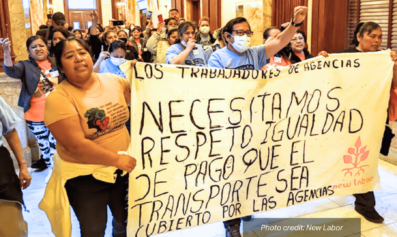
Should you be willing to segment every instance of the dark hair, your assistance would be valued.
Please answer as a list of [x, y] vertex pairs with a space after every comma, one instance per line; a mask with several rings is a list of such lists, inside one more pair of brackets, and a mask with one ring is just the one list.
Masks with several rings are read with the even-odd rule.
[[112, 42], [109, 47], [109, 52], [111, 53], [117, 49], [121, 48], [122, 49], [125, 51], [126, 51], [126, 46], [124, 42], [125, 41], [117, 40], [113, 42]]
[[[238, 17], [236, 18], [235, 18], [231, 20], [227, 23], [223, 29], [223, 33], [227, 32], [228, 33], [232, 34], [233, 28], [234, 25], [237, 24], [245, 22], [249, 25], [251, 31], [251, 28], [246, 18], [242, 17]], [[229, 41], [225, 40], [225, 44], [228, 44], [228, 42]]]
[[215, 39], [219, 41], [222, 40], [223, 40], [223, 28], [218, 28], [220, 29], [215, 30], [213, 35]]
[[279, 30], [281, 30], [277, 27], [275, 26], [271, 26], [269, 27], [264, 31], [263, 35], [263, 39], [266, 40], [270, 37], [270, 33], [271, 31], [276, 29]]
[[38, 35], [34, 36], [32, 36], [27, 39], [26, 44], [26, 48], [29, 49], [30, 45], [35, 41], [40, 39], [41, 40], [45, 43], [46, 47], [47, 45], [47, 41], [42, 36]]
[[83, 37], [83, 35], [81, 30], [78, 29], [74, 30], [73, 31], [74, 35], [76, 32], [79, 32], [81, 36], [82, 39]]
[[118, 32], [117, 30], [117, 36], [120, 32], [124, 32], [126, 35], [128, 39], [128, 35], [127, 32], [123, 30], [119, 30]]
[[73, 30], [73, 26], [69, 26], [68, 29], [68, 31], [72, 31]]
[[178, 29], [171, 29], [173, 30], [169, 30], [167, 34], [167, 40], [170, 36], [171, 35], [176, 32], [178, 32]]
[[364, 36], [364, 33], [368, 33], [369, 34], [374, 30], [381, 28], [380, 25], [374, 22], [362, 22], [357, 25], [355, 30], [354, 33], [353, 39], [351, 44], [357, 47], [359, 44], [357, 37], [357, 34], [359, 34], [361, 38], [362, 37]]
[[173, 20], [177, 22], [178, 21], [174, 18], [168, 18], [164, 20], [165, 25], [167, 26], [170, 21]]
[[48, 29], [48, 26], [44, 25], [40, 25], [39, 28], [39, 30], [46, 29]]
[[69, 36], [69, 32], [66, 30], [62, 28], [58, 29], [53, 30], [50, 36], [51, 41], [53, 37], [56, 32], [60, 32], [65, 38], [68, 38]]
[[112, 30], [109, 30], [107, 31], [103, 34], [102, 39], [103, 44], [107, 45], [106, 44], [106, 39], [109, 33], [115, 33], [117, 36], [117, 32]]
[[301, 34], [303, 36], [305, 44], [307, 43], [307, 37], [305, 33], [306, 32], [304, 32], [300, 30], [296, 30], [298, 31], [294, 34]]
[[90, 50], [88, 45], [84, 40], [80, 39], [70, 38], [65, 39], [67, 40], [62, 40], [55, 46], [54, 55], [56, 62], [57, 68], [61, 69], [63, 68], [61, 60], [63, 53], [64, 50], [67, 42], [77, 41], [89, 54], [90, 52]]
[[171, 10], [170, 8], [169, 13], [172, 11], [177, 11], [179, 14], [179, 10], [175, 8], [172, 9]]
[[130, 31], [133, 32], [135, 30], [137, 30], [141, 32], [142, 32], [142, 28], [138, 26], [136, 26]]
[[[186, 21], [182, 23], [178, 26], [177, 32], [178, 30], [178, 36], [181, 37], [182, 37], [182, 34], [187, 30], [188, 30], [189, 27], [193, 27], [193, 29], [195, 29], [193, 24], [191, 23], [193, 22]], [[175, 43], [179, 43], [182, 41], [178, 38], [175, 42]]]

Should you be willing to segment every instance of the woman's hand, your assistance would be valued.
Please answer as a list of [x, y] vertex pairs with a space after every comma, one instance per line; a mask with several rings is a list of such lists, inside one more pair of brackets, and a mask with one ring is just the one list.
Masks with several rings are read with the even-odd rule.
[[390, 53], [391, 59], [395, 64], [396, 67], [397, 59], [397, 52], [395, 51], [391, 51]]
[[294, 9], [294, 18], [293, 22], [296, 24], [298, 24], [304, 21], [307, 15], [308, 9], [307, 7], [303, 6], [299, 6]]
[[23, 164], [19, 166], [20, 170], [19, 175], [20, 184], [23, 189], [25, 189], [30, 185], [32, 177], [31, 176], [27, 168], [26, 164]]
[[321, 51], [318, 55], [318, 56], [329, 57], [329, 54], [325, 51]]
[[11, 52], [11, 43], [8, 38], [0, 38], [0, 43], [2, 46], [3, 50], [5, 54], [10, 54]]
[[196, 39], [192, 38], [191, 37], [187, 43], [187, 47], [185, 48], [189, 50], [189, 51], [193, 51], [193, 50], [196, 46]]
[[138, 61], [135, 59], [131, 61], [131, 67], [134, 67], [135, 65]]
[[165, 26], [165, 23], [161, 23], [158, 25], [157, 32], [159, 35], [160, 35], [162, 31]]
[[90, 13], [91, 19], [92, 17], [92, 22], [96, 24], [99, 22], [99, 18], [96, 10], [94, 10]]
[[136, 166], [136, 160], [134, 157], [127, 155], [122, 154], [118, 155], [118, 158], [115, 166], [117, 167], [117, 168], [130, 173], [133, 171]]

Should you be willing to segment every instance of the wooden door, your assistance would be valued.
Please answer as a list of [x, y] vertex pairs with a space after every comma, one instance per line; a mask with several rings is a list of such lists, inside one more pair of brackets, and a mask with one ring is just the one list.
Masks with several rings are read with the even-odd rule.
[[[99, 19], [99, 23], [102, 23], [102, 21], [101, 0], [96, 0], [96, 9], [69, 9], [68, 4], [68, 0], [64, 0], [64, 5], [66, 21], [69, 25], [69, 26], [73, 26], [73, 23], [80, 23], [80, 29], [83, 30], [87, 28], [88, 28], [88, 22], [92, 22], [92, 20], [89, 14], [93, 11], [91, 10], [96, 10], [98, 14]], [[107, 24], [109, 23], [104, 23]]]

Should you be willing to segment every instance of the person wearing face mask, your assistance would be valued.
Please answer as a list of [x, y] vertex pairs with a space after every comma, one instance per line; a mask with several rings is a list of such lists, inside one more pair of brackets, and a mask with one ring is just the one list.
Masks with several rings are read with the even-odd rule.
[[208, 17], [204, 17], [200, 19], [199, 24], [199, 29], [196, 35], [196, 42], [203, 45], [204, 48], [206, 48], [215, 43], [216, 40], [210, 32], [210, 21]]
[[288, 44], [291, 40], [298, 28], [306, 17], [307, 13], [307, 7], [296, 7], [294, 11], [295, 16], [291, 20], [291, 25], [275, 39], [264, 45], [250, 47], [251, 39], [253, 33], [247, 19], [240, 17], [236, 18], [229, 21], [224, 28], [223, 32], [223, 36], [225, 39], [226, 47], [216, 51], [212, 54], [208, 64], [210, 67], [236, 69], [252, 69], [259, 70], [262, 66], [266, 64], [266, 59], [271, 57]]
[[[97, 28], [99, 19], [98, 15], [96, 11], [91, 11], [90, 15], [92, 19], [92, 25], [90, 28], [90, 34], [89, 41], [90, 41], [93, 54], [94, 54], [95, 60], [100, 61], [99, 64], [108, 57], [108, 50], [109, 46], [113, 41], [118, 40], [118, 36], [116, 31], [110, 30], [106, 31], [100, 39], [98, 36], [98, 32]], [[129, 60], [138, 59], [138, 51], [133, 47], [127, 45], [126, 55], [126, 59]], [[93, 66], [95, 71], [98, 67]]]
[[205, 51], [201, 44], [196, 44], [194, 25], [190, 22], [185, 22], [178, 26], [178, 34], [179, 38], [176, 43], [171, 46], [168, 50], [166, 54], [166, 64], [188, 65], [203, 66], [207, 66], [209, 58], [212, 52], [212, 48], [210, 47]]
[[[4, 52], [4, 61], [3, 68], [8, 77], [21, 79], [22, 87], [19, 98], [18, 105], [24, 109], [24, 117], [28, 127], [35, 137], [39, 145], [41, 153], [41, 159], [32, 164], [32, 168], [36, 168], [42, 171], [48, 168], [52, 169], [53, 165], [52, 161], [55, 150], [56, 141], [44, 123], [44, 113], [47, 97], [50, 93], [62, 80], [62, 76], [59, 72], [53, 58], [49, 57], [47, 43], [43, 37], [39, 36], [32, 36], [26, 41], [26, 45], [29, 56], [29, 60], [20, 61], [14, 65], [11, 58], [11, 43], [8, 39], [0, 39]], [[48, 175], [46, 181], [50, 178]], [[49, 169], [49, 175], [51, 173]]]
[[121, 77], [126, 78], [126, 76], [122, 70], [118, 67], [126, 61], [125, 57], [126, 55], [126, 46], [124, 42], [119, 40], [117, 40], [112, 43], [109, 48], [110, 57], [105, 60], [101, 62], [98, 73], [112, 73]]
[[[178, 28], [177, 20], [173, 18], [167, 18], [164, 23], [159, 24], [156, 33], [155, 33], [149, 38], [147, 42], [147, 46], [148, 50], [152, 53], [153, 57], [155, 57], [156, 57], [158, 44], [163, 41], [167, 41], [168, 35], [169, 30], [176, 29]], [[154, 61], [157, 61], [156, 58], [154, 58]]]
[[[266, 64], [266, 59], [272, 56], [289, 43], [291, 39], [294, 35], [298, 28], [303, 22], [307, 14], [307, 7], [299, 6], [294, 9], [295, 15], [293, 19], [291, 19], [291, 25], [275, 39], [269, 42], [268, 44], [254, 47], [250, 47], [250, 39], [253, 33], [248, 22], [245, 18], [240, 17], [230, 20], [223, 29], [223, 35], [226, 45], [225, 47], [214, 52], [211, 56], [209, 60], [208, 66], [211, 67], [229, 69], [238, 69], [259, 70], [262, 66]], [[246, 217], [233, 219], [228, 221], [224, 221], [224, 225], [226, 233], [226, 237], [241, 237], [240, 228], [241, 220], [248, 221], [253, 217], [247, 215]]]

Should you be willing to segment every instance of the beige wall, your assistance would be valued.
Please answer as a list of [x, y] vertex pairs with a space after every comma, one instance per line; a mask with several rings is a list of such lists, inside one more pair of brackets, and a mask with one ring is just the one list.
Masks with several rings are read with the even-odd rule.
[[111, 0], [101, 0], [101, 4], [102, 8], [101, 7], [102, 13], [102, 23], [106, 25], [108, 25], [110, 20], [112, 19], [112, 11]]
[[19, 61], [28, 59], [28, 56], [25, 44], [26, 42], [27, 36], [26, 38], [25, 22], [23, 6], [22, 1], [8, 1], [11, 27], [12, 41], [12, 45], [14, 52], [16, 56], [16, 61]]
[[57, 6], [54, 9], [54, 13], [56, 12], [60, 12], [64, 13], [64, 0], [53, 0], [53, 4], [51, 4]]
[[239, 5], [243, 5], [245, 1], [241, 0], [222, 0], [221, 5], [221, 22], [222, 26], [225, 26], [228, 21], [236, 17], [236, 7]]

